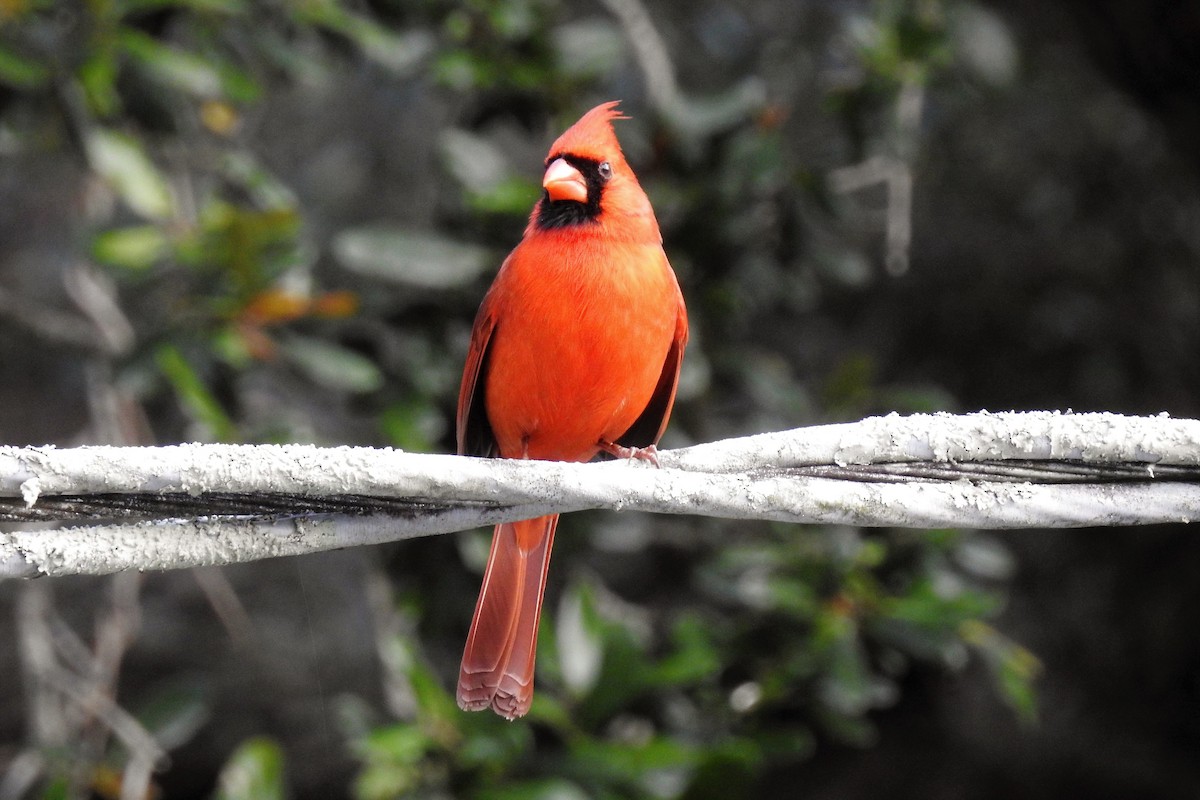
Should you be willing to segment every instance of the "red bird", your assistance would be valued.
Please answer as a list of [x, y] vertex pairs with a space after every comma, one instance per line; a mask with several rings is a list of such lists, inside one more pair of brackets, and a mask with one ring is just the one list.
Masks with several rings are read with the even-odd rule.
[[[602, 451], [618, 457], [638, 457], [656, 462], [655, 449], [672, 409], [688, 328], [683, 298], [662, 246], [661, 234], [648, 199], [624, 158], [611, 122], [623, 118], [611, 101], [590, 110], [554, 143], [545, 162], [542, 197], [535, 206], [523, 238], [502, 265], [477, 314], [461, 385], [457, 415], [457, 451], [463, 455], [586, 462]], [[557, 515], [497, 525], [461, 666], [456, 699], [463, 710], [491, 709], [510, 720], [526, 714], [532, 701], [536, 638]]]

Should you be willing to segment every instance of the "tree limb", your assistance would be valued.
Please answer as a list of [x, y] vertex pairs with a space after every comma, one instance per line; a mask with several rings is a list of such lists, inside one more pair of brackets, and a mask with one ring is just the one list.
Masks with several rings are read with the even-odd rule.
[[181, 519], [53, 530], [18, 530], [0, 535], [0, 575], [22, 576], [112, 572], [127, 569], [165, 569], [238, 562], [425, 536], [541, 515], [597, 508], [863, 526], [1011, 528], [1149, 524], [1193, 519], [1200, 513], [1200, 421], [1098, 414], [985, 413], [890, 416], [728, 440], [660, 454], [662, 469], [631, 462], [576, 464], [410, 454], [392, 450], [349, 447], [188, 445], [154, 448], [0, 448], [0, 498], [8, 498], [8, 512], [41, 510], [43, 515], [78, 511], [72, 504], [99, 500], [95, 517], [187, 517]]

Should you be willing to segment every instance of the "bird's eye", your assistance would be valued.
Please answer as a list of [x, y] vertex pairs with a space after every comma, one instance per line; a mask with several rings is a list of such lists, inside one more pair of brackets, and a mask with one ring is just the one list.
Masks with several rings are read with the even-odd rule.
[[611, 179], [613, 174], [611, 164], [606, 161], [600, 163], [598, 166], [598, 172], [601, 179], [606, 182]]

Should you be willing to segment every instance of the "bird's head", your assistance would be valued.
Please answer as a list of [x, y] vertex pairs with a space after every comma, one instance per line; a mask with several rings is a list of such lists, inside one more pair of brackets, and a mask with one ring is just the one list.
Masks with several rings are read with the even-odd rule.
[[597, 106], [585, 114], [554, 142], [546, 159], [543, 180], [543, 196], [534, 211], [533, 225], [541, 231], [602, 223], [607, 217], [653, 218], [649, 202], [625, 160], [612, 125], [612, 120], [627, 119], [616, 109], [617, 101]]

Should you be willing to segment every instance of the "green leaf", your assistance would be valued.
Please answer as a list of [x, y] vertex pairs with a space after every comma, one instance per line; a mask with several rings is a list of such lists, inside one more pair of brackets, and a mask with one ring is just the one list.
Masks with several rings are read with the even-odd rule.
[[573, 759], [600, 777], [621, 780], [632, 778], [644, 778], [649, 772], [673, 769], [691, 769], [696, 763], [701, 751], [678, 740], [659, 735], [651, 735], [647, 741], [622, 741], [591, 739], [577, 742], [573, 748]]
[[436, 41], [432, 34], [424, 30], [415, 30], [396, 33], [362, 16], [351, 16], [349, 22], [341, 30], [359, 46], [365, 56], [397, 76], [404, 77], [414, 72], [435, 49]]
[[377, 390], [384, 384], [383, 375], [374, 363], [360, 354], [329, 341], [292, 334], [281, 341], [281, 350], [289, 361], [315, 383], [327, 388], [357, 393], [365, 393]]
[[976, 648], [983, 658], [1001, 695], [1022, 721], [1027, 724], [1036, 722], [1038, 712], [1036, 691], [1034, 684], [1042, 669], [1040, 660], [1029, 650], [1014, 642], [986, 623], [970, 619], [960, 626], [960, 634], [965, 641]]
[[109, 117], [119, 110], [121, 103], [116, 87], [118, 64], [112, 48], [107, 47], [98, 49], [78, 68], [78, 78], [91, 109], [100, 117]]
[[1037, 694], [1031, 672], [1024, 665], [1024, 659], [1017, 657], [1008, 657], [1000, 660], [993, 669], [993, 674], [1002, 696], [1023, 722], [1029, 724], [1036, 722], [1038, 718]]
[[185, 683], [177, 679], [168, 679], [167, 683], [156, 687], [137, 703], [136, 714], [138, 719], [164, 749], [170, 750], [180, 747], [190, 741], [209, 719], [211, 710], [203, 691], [195, 685]]
[[149, 35], [138, 30], [126, 29], [120, 33], [120, 43], [124, 51], [158, 80], [172, 87], [203, 97], [216, 97], [220, 95], [222, 82], [219, 72], [207, 61], [199, 56], [164, 45]]
[[368, 277], [426, 289], [446, 289], [465, 285], [483, 273], [491, 264], [490, 252], [484, 247], [461, 243], [424, 231], [414, 231], [384, 226], [372, 226], [341, 231], [335, 238], [332, 247], [334, 256], [346, 270]]
[[822, 616], [831, 637], [826, 654], [827, 660], [826, 673], [818, 683], [818, 696], [832, 711], [841, 716], [856, 717], [865, 714], [873, 705], [873, 695], [871, 689], [871, 675], [857, 626], [851, 618], [836, 612], [828, 612]]
[[370, 764], [356, 777], [354, 785], [354, 797], [358, 800], [390, 800], [408, 795], [419, 783], [419, 771], [408, 765], [385, 762]]
[[141, 11], [152, 11], [167, 8], [187, 8], [200, 12], [212, 12], [223, 13], [232, 15], [246, 13], [248, 6], [245, 0], [124, 0], [121, 4], [126, 14]]
[[489, 139], [471, 132], [457, 129], [449, 129], [442, 132], [438, 144], [444, 167], [470, 192], [487, 192], [511, 176], [511, 169], [507, 155]]
[[5, 47], [0, 47], [0, 84], [6, 84], [14, 88], [24, 90], [40, 88], [49, 80], [51, 74], [49, 68], [36, 60], [22, 56]]
[[528, 724], [515, 724], [489, 712], [465, 715], [456, 710], [457, 719], [461, 727], [467, 734], [460, 745], [455, 749], [455, 758], [461, 767], [499, 773], [509, 768], [534, 747], [533, 732]]
[[39, 800], [68, 800], [72, 797], [74, 793], [71, 786], [72, 782], [68, 780], [65, 776], [53, 776], [43, 790]]
[[503, 39], [512, 42], [524, 40], [534, 35], [539, 20], [534, 10], [534, 3], [526, 2], [510, 2], [497, 2], [489, 3], [485, 6], [488, 20], [492, 29]]
[[393, 31], [366, 16], [352, 12], [333, 0], [311, 0], [297, 9], [307, 20], [344, 36], [358, 46], [366, 57], [398, 76], [408, 75], [420, 65], [436, 48], [436, 41], [431, 33], [422, 29], [400, 32]]
[[952, 631], [961, 621], [990, 616], [999, 609], [999, 601], [994, 596], [973, 590], [961, 589], [954, 592], [939, 589], [932, 580], [924, 579], [915, 582], [905, 595], [888, 598], [884, 603], [884, 616], [890, 619], [907, 623], [930, 630], [941, 630]]
[[92, 254], [101, 263], [130, 270], [143, 270], [155, 265], [169, 250], [169, 242], [163, 230], [153, 225], [142, 225], [111, 230], [98, 234], [94, 239], [92, 245]]
[[392, 445], [408, 452], [433, 452], [434, 442], [442, 435], [446, 426], [444, 416], [424, 398], [413, 398], [406, 401], [397, 403], [384, 410], [379, 419], [379, 426]]
[[562, 778], [544, 778], [510, 783], [502, 787], [489, 789], [480, 793], [480, 800], [589, 800], [592, 796], [577, 785]]
[[411, 724], [397, 724], [375, 729], [369, 733], [359, 746], [365, 758], [391, 761], [410, 765], [420, 761], [428, 746], [428, 739], [418, 726]]
[[772, 607], [799, 618], [811, 618], [819, 609], [819, 601], [816, 590], [811, 581], [802, 576], [798, 576], [782, 570], [777, 574], [772, 574], [769, 578], [767, 584]]
[[232, 100], [244, 102], [254, 100], [259, 94], [259, 87], [249, 76], [227, 64], [166, 45], [147, 34], [133, 29], [126, 29], [121, 32], [119, 41], [122, 49], [150, 74], [161, 83], [202, 98], [227, 97]]
[[284, 756], [282, 748], [274, 740], [264, 737], [256, 737], [246, 741], [234, 752], [223, 768], [218, 778], [218, 789], [215, 796], [216, 800], [284, 800], [287, 794], [284, 776]]
[[232, 421], [180, 351], [172, 345], [162, 345], [156, 352], [156, 361], [161, 371], [171, 384], [180, 403], [193, 419], [207, 428], [210, 438], [220, 441], [233, 441], [236, 437], [236, 428]]
[[835, 740], [848, 745], [866, 748], [874, 746], [878, 739], [878, 730], [872, 721], [868, 716], [851, 716], [835, 713], [818, 713], [819, 720], [824, 733]]
[[226, 309], [226, 313], [233, 313], [269, 287], [283, 272], [299, 263], [303, 256], [302, 242], [298, 238], [300, 219], [297, 212], [290, 208], [279, 208], [261, 211], [213, 200], [200, 211], [200, 235], [181, 238], [176, 245], [176, 257], [185, 263], [207, 270], [218, 268], [230, 281], [233, 297], [233, 308]]
[[270, 210], [294, 210], [298, 204], [295, 193], [248, 151], [225, 153], [219, 166], [222, 176], [235, 183], [249, 194], [257, 207]]
[[717, 674], [721, 668], [721, 655], [712, 639], [711, 629], [698, 614], [691, 613], [684, 616], [673, 628], [672, 637], [676, 650], [657, 664], [654, 670], [654, 680], [662, 685], [674, 687], [691, 685]]
[[249, 367], [254, 360], [254, 356], [249, 347], [243, 332], [233, 325], [228, 325], [214, 332], [212, 340], [212, 348], [214, 355], [236, 370], [240, 371]]
[[812, 731], [805, 727], [792, 727], [785, 724], [777, 727], [773, 726], [755, 735], [754, 740], [763, 758], [775, 760], [792, 760], [797, 761], [806, 760], [811, 757], [816, 748], [816, 738]]
[[422, 720], [443, 722], [456, 720], [459, 713], [455, 699], [442, 684], [437, 673], [415, 657], [408, 668], [406, 676], [412, 688]]
[[[753, 796], [763, 757], [762, 749], [757, 742], [746, 739], [733, 739], [704, 749], [699, 765], [691, 778], [689, 786], [684, 796], [689, 800], [719, 800], [724, 798]], [[806, 748], [794, 739], [788, 743], [793, 745], [796, 753], [806, 753]]]
[[552, 33], [552, 41], [558, 68], [564, 75], [580, 79], [589, 79], [613, 73], [627, 57], [626, 38], [617, 24], [602, 17], [591, 17], [558, 26]]
[[174, 214], [174, 202], [165, 180], [157, 168], [145, 153], [141, 142], [131, 136], [106, 128], [94, 128], [84, 138], [85, 150], [92, 169], [108, 182], [131, 209], [145, 217], [153, 219], [166, 219]]
[[563, 682], [570, 693], [577, 697], [587, 694], [594, 686], [600, 675], [604, 654], [602, 628], [591, 606], [591, 594], [585, 584], [576, 584], [563, 595], [555, 622], [558, 657]]
[[496, 82], [495, 77], [490, 72], [487, 65], [469, 51], [463, 50], [452, 50], [439, 53], [435, 60], [433, 71], [438, 81], [453, 90], [463, 92], [476, 88], [488, 88]]
[[577, 731], [577, 727], [573, 712], [573, 708], [569, 708], [560, 701], [558, 696], [552, 694], [548, 691], [540, 691], [535, 693], [529, 712], [525, 719], [532, 723], [537, 723], [546, 728], [557, 731], [561, 735], [568, 735]]
[[467, 204], [473, 210], [480, 213], [510, 214], [523, 216], [528, 213], [539, 197], [542, 188], [535, 181], [519, 177], [513, 177], [500, 182], [493, 186], [479, 191], [467, 191]]

